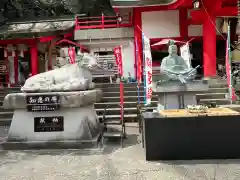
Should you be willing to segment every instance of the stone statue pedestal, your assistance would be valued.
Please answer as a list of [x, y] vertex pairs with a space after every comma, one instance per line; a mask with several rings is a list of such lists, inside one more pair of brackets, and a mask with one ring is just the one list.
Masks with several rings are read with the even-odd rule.
[[102, 95], [102, 91], [97, 89], [95, 90], [68, 92], [59, 92], [37, 93], [20, 93], [10, 94], [5, 97], [4, 103], [4, 107], [14, 109], [14, 113], [6, 142], [3, 144], [3, 148], [8, 149], [23, 149], [48, 148], [52, 149], [65, 148], [87, 148], [97, 146], [101, 136], [101, 131], [102, 129], [96, 115], [93, 104], [101, 99]]
[[182, 109], [186, 108], [187, 105], [197, 105], [196, 94], [202, 92], [208, 91], [208, 85], [203, 83], [203, 81], [192, 81], [188, 82], [185, 84], [183, 84], [179, 81], [169, 81], [162, 83], [158, 84], [154, 83], [153, 91], [157, 93], [158, 95], [158, 110], [169, 109]]

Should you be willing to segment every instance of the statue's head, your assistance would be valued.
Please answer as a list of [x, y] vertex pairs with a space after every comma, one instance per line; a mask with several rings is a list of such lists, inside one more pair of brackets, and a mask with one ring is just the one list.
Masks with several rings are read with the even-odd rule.
[[177, 55], [178, 50], [176, 45], [170, 45], [168, 49], [169, 55]]

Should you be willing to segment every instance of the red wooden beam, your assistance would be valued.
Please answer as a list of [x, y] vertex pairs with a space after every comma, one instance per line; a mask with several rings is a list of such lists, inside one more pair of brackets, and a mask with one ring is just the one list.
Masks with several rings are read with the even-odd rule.
[[55, 43], [55, 47], [56, 46], [63, 43], [71, 44], [71, 45], [80, 47], [81, 51], [84, 51], [89, 52], [89, 50], [83, 46], [77, 43], [67, 39], [62, 39], [58, 41]]
[[40, 37], [39, 40], [41, 42], [45, 42], [43, 43], [48, 42], [56, 38], [56, 36], [49, 36], [45, 37]]
[[197, 19], [191, 19], [193, 18], [187, 20], [187, 22], [188, 25], [202, 25], [203, 22], [202, 21]]
[[0, 45], [15, 44], [35, 44], [37, 40], [37, 39], [32, 38], [30, 39], [8, 39], [0, 40]]
[[180, 36], [184, 38], [184, 39], [188, 37], [188, 12], [187, 8], [180, 8], [179, 11], [179, 23], [180, 21], [179, 28]]
[[221, 8], [217, 11], [215, 13], [216, 16], [237, 16], [238, 14], [238, 12], [237, 7], [224, 7], [222, 8]]

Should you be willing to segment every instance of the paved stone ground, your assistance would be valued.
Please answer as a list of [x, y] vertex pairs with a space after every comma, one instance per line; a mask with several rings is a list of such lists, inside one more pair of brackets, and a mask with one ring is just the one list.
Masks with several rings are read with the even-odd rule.
[[[0, 151], [0, 180], [240, 180], [240, 161], [236, 160], [220, 160], [196, 161], [146, 162], [144, 159], [144, 152], [137, 140], [137, 135], [134, 133], [130, 133], [123, 149], [120, 148], [119, 143], [108, 145], [102, 150], [50, 150], [28, 151]], [[4, 128], [2, 127], [0, 136], [5, 134], [3, 132]]]

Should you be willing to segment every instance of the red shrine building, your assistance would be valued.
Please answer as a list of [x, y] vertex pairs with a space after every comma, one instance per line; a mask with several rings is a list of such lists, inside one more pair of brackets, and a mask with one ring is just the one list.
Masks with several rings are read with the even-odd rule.
[[[124, 76], [129, 77], [136, 78], [137, 70], [143, 64], [142, 41], [142, 31], [150, 40], [151, 44], [157, 43], [163, 39], [168, 38], [186, 42], [191, 40], [192, 65], [195, 66], [199, 64], [203, 66], [201, 74], [206, 77], [211, 77], [216, 76], [217, 63], [224, 63], [226, 38], [224, 24], [230, 21], [232, 42], [236, 36], [238, 8], [237, 7], [237, 0], [178, 0], [168, 1], [154, 0], [157, 2], [147, 0], [137, 1], [129, 1], [113, 0], [112, 4], [117, 14], [116, 18], [106, 16], [85, 18], [78, 16], [73, 18], [35, 22], [14, 23], [0, 28], [0, 59], [1, 83], [10, 86], [21, 84], [27, 77], [33, 75], [53, 69], [56, 65], [58, 57], [67, 58], [67, 49], [75, 46], [77, 55], [79, 51], [92, 53], [97, 56], [100, 64], [107, 70], [115, 69], [115, 62], [113, 48], [121, 44], [123, 48], [123, 62]], [[167, 56], [166, 48], [157, 46], [152, 48], [153, 65], [159, 66], [163, 57]], [[58, 53], [61, 48], [63, 53]]]

